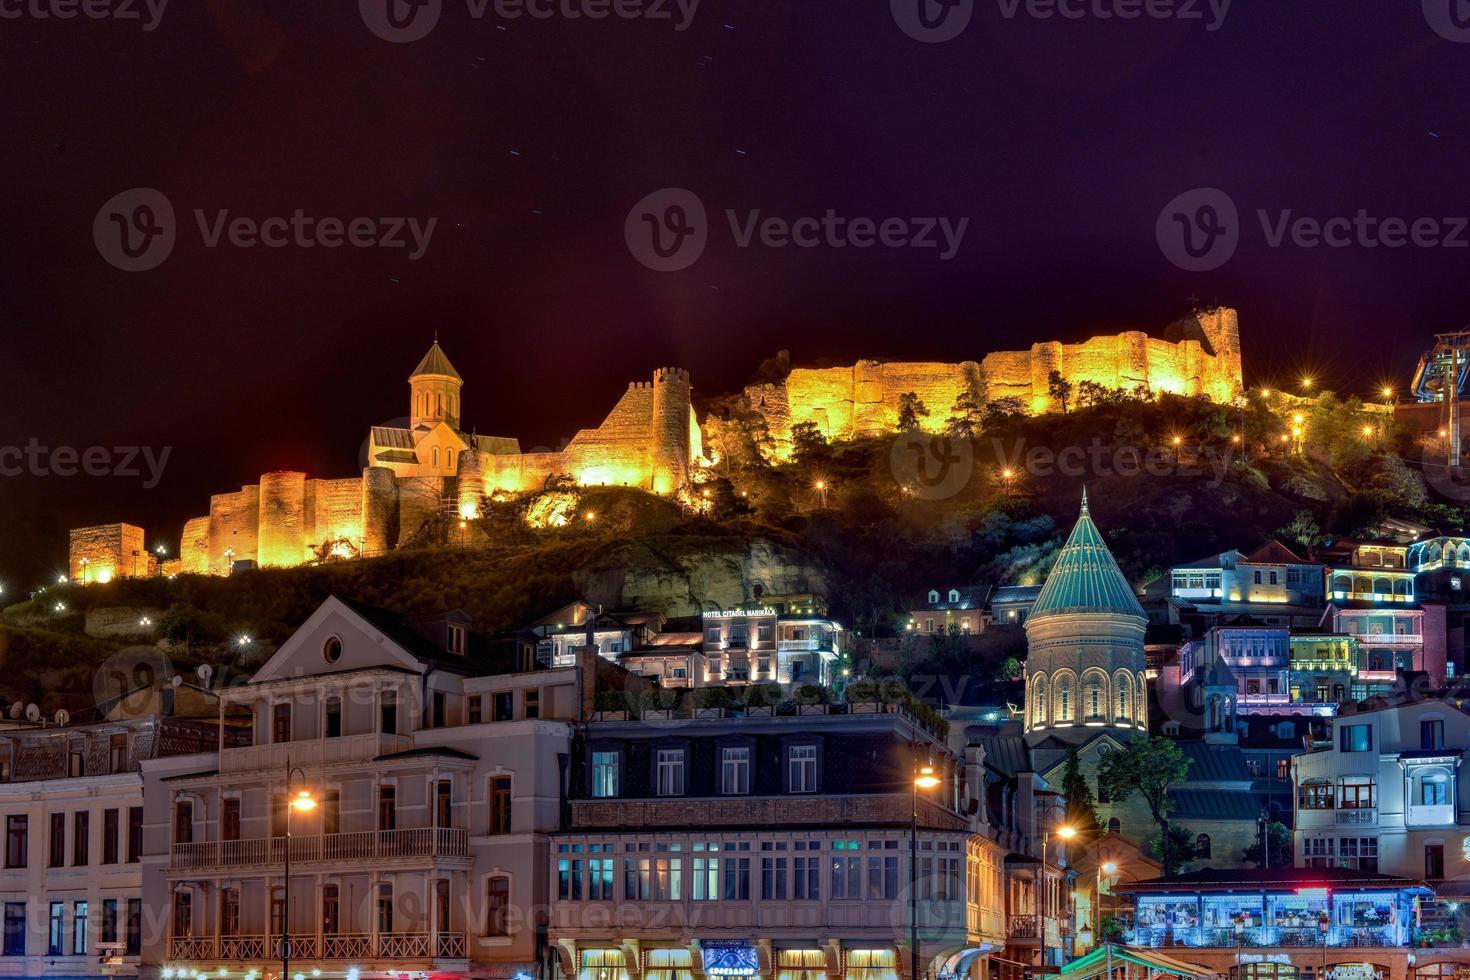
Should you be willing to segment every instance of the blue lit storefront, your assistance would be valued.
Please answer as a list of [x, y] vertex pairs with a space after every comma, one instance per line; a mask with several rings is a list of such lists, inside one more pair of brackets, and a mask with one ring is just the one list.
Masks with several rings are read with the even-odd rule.
[[[1470, 950], [1414, 950], [1420, 904], [1432, 897], [1432, 891], [1423, 881], [1338, 868], [1288, 868], [1265, 871], [1254, 869], [1213, 869], [1117, 886], [1116, 893], [1133, 898], [1135, 927], [1125, 938], [1130, 948], [1168, 950], [1170, 955], [1202, 966], [1232, 980], [1470, 980]], [[1420, 976], [1418, 969], [1432, 960], [1451, 962], [1455, 967]], [[1458, 971], [1461, 960], [1467, 962], [1463, 975]]]

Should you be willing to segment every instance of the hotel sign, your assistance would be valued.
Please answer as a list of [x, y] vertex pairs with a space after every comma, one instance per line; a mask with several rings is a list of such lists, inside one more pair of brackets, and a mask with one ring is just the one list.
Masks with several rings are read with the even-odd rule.
[[756, 609], [746, 610], [738, 609], [714, 611], [709, 611], [702, 614], [704, 619], [722, 619], [746, 617], [772, 617], [777, 615], [775, 609], [770, 607], [763, 607]]
[[759, 961], [756, 948], [745, 942], [732, 940], [705, 940], [700, 943], [704, 956], [705, 972], [707, 976], [724, 977], [754, 977], [759, 975]]

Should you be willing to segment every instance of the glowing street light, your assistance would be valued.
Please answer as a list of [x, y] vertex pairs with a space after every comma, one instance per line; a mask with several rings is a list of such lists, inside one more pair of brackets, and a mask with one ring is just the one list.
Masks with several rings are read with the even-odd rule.
[[242, 634], [236, 638], [236, 645], [241, 648], [248, 646], [252, 642], [251, 637], [247, 634]]
[[1305, 390], [1311, 390], [1314, 385], [1314, 379], [1310, 376], [1304, 376], [1301, 380], [1301, 387]]
[[910, 908], [911, 980], [919, 980], [921, 959], [917, 917], [918, 905], [918, 878], [917, 813], [919, 790], [934, 790], [943, 782], [931, 764], [916, 768], [912, 786], [912, 801], [910, 855]]
[[299, 767], [292, 767], [288, 757], [286, 761], [286, 796], [289, 801], [285, 814], [284, 883], [283, 895], [281, 952], [282, 962], [281, 977], [290, 976], [290, 959], [292, 951], [290, 912], [291, 882], [291, 812], [310, 812], [316, 808], [317, 801], [309, 789], [304, 788], [292, 793], [292, 780], [298, 773], [305, 782], [305, 772]]

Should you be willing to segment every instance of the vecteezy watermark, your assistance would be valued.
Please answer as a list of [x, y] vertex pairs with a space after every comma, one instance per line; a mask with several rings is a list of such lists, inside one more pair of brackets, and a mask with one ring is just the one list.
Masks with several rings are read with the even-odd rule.
[[167, 446], [157, 449], [146, 446], [95, 446], [80, 448], [69, 446], [44, 447], [35, 436], [23, 446], [0, 446], [0, 477], [16, 477], [27, 475], [39, 478], [85, 476], [130, 479], [143, 478], [144, 489], [153, 489], [159, 484], [172, 449]]
[[[601, 21], [609, 18], [669, 23], [677, 33], [687, 30], [697, 12], [701, 0], [464, 0], [469, 19], [479, 21], [491, 15], [499, 21], [513, 22], [523, 19], [544, 20]], [[375, 36], [393, 43], [407, 43], [424, 39], [436, 28], [444, 12], [444, 0], [358, 0], [362, 21]]]
[[1074, 445], [1058, 449], [1043, 445], [1027, 446], [1027, 439], [1014, 440], [1008, 445], [998, 437], [991, 440], [996, 459], [1009, 472], [1045, 479], [1055, 476], [1071, 478], [1120, 476], [1127, 477], [1147, 476], [1187, 478], [1208, 478], [1210, 487], [1220, 487], [1235, 458], [1234, 448], [1198, 447], [1186, 451], [1158, 446], [1141, 447], [1127, 444], [1107, 444], [1095, 436], [1087, 446]]
[[[769, 249], [829, 247], [834, 249], [905, 248], [938, 250], [941, 262], [953, 259], [958, 252], [969, 224], [969, 218], [844, 216], [829, 208], [820, 216], [783, 217], [763, 214], [761, 210], [726, 209], [724, 213], [734, 245], [741, 248], [761, 247]], [[664, 188], [641, 199], [625, 218], [624, 237], [630, 252], [640, 263], [656, 271], [678, 271], [692, 266], [704, 253], [711, 231], [705, 207], [697, 195], [684, 188]]]
[[[231, 209], [194, 209], [192, 213], [201, 241], [206, 248], [337, 248], [341, 247], [407, 249], [409, 261], [416, 261], [425, 255], [439, 219], [396, 216], [352, 217], [314, 216], [297, 207], [290, 215], [259, 217], [232, 214]], [[100, 255], [116, 268], [130, 272], [147, 271], [159, 267], [173, 252], [179, 230], [173, 206], [165, 194], [153, 188], [134, 188], [114, 196], [100, 208], [93, 222], [93, 238]]]
[[[1470, 216], [1422, 217], [1377, 216], [1362, 208], [1351, 215], [1315, 216], [1298, 215], [1294, 209], [1255, 210], [1265, 244], [1272, 249], [1291, 247], [1307, 250], [1323, 247], [1337, 249], [1470, 248]], [[1161, 210], [1156, 226], [1156, 236], [1163, 254], [1175, 265], [1187, 271], [1212, 271], [1226, 265], [1240, 244], [1244, 228], [1235, 204], [1228, 194], [1216, 188], [1199, 188], [1179, 195]]]
[[[1223, 25], [1233, 0], [995, 0], [1002, 20], [1013, 21], [1023, 18], [1031, 20], [1103, 21], [1162, 20], [1199, 21], [1209, 33], [1219, 30]], [[940, 43], [954, 39], [964, 32], [974, 16], [975, 0], [890, 0], [892, 16], [901, 30], [912, 39], [925, 43]]]
[[1436, 33], [1447, 40], [1458, 43], [1470, 43], [1470, 0], [1422, 0], [1422, 8], [1426, 21]]
[[890, 451], [890, 466], [896, 480], [905, 491], [927, 500], [948, 499], [961, 492], [970, 481], [974, 470], [973, 439], [963, 435], [954, 436], [916, 431], [899, 433]]
[[122, 22], [140, 22], [144, 32], [152, 32], [159, 26], [170, 0], [0, 0], [0, 20], [34, 19], [39, 20], [70, 20], [80, 17], [91, 20], [114, 20]]

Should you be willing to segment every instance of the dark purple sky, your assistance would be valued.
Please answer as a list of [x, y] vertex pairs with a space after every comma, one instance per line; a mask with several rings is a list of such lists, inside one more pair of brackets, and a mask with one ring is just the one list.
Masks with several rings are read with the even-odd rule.
[[[471, 18], [465, 0], [447, 0], [438, 29], [417, 43], [390, 44], [369, 33], [353, 3], [173, 2], [151, 33], [134, 20], [0, 20], [6, 87], [0, 131], [0, 306], [7, 388], [1, 445], [172, 447], [162, 484], [146, 491], [135, 478], [0, 477], [0, 577], [11, 593], [62, 567], [68, 526], [128, 519], [175, 546], [182, 519], [207, 511], [207, 498], [281, 467], [332, 477], [354, 473], [365, 427], [405, 413], [408, 373], [436, 331], [465, 378], [466, 424], [546, 445], [599, 420], [626, 383], [665, 363], [687, 367], [704, 394], [737, 387], [764, 357], [785, 346], [800, 361], [870, 357], [949, 360], [1121, 328], [1157, 328], [1184, 311], [1191, 294], [1240, 308], [1248, 374], [1258, 381], [1310, 370], [1343, 389], [1406, 376], [1431, 333], [1464, 324], [1469, 248], [1270, 248], [1254, 212], [1417, 218], [1470, 215], [1470, 47], [1437, 34], [1419, 3], [1236, 2], [1217, 31], [1202, 21], [1007, 19], [999, 0], [977, 0], [969, 29], [947, 44], [919, 44], [899, 30], [886, 0], [704, 0], [686, 32], [665, 21]], [[724, 209], [781, 216], [970, 218], [960, 253], [946, 263], [933, 250], [736, 248]], [[204, 247], [193, 209], [250, 216], [438, 218], [426, 255], [411, 262], [402, 250]], [[634, 261], [623, 241], [623, 219], [642, 196], [671, 185], [695, 190], [711, 213], [710, 247], [691, 269], [657, 274]], [[1155, 242], [1155, 220], [1172, 197], [1202, 185], [1223, 188], [1241, 209], [1243, 241], [1231, 262], [1207, 274], [1176, 269]], [[180, 219], [175, 251], [154, 271], [122, 273], [99, 257], [91, 226], [104, 201], [135, 186], [162, 190]]]

